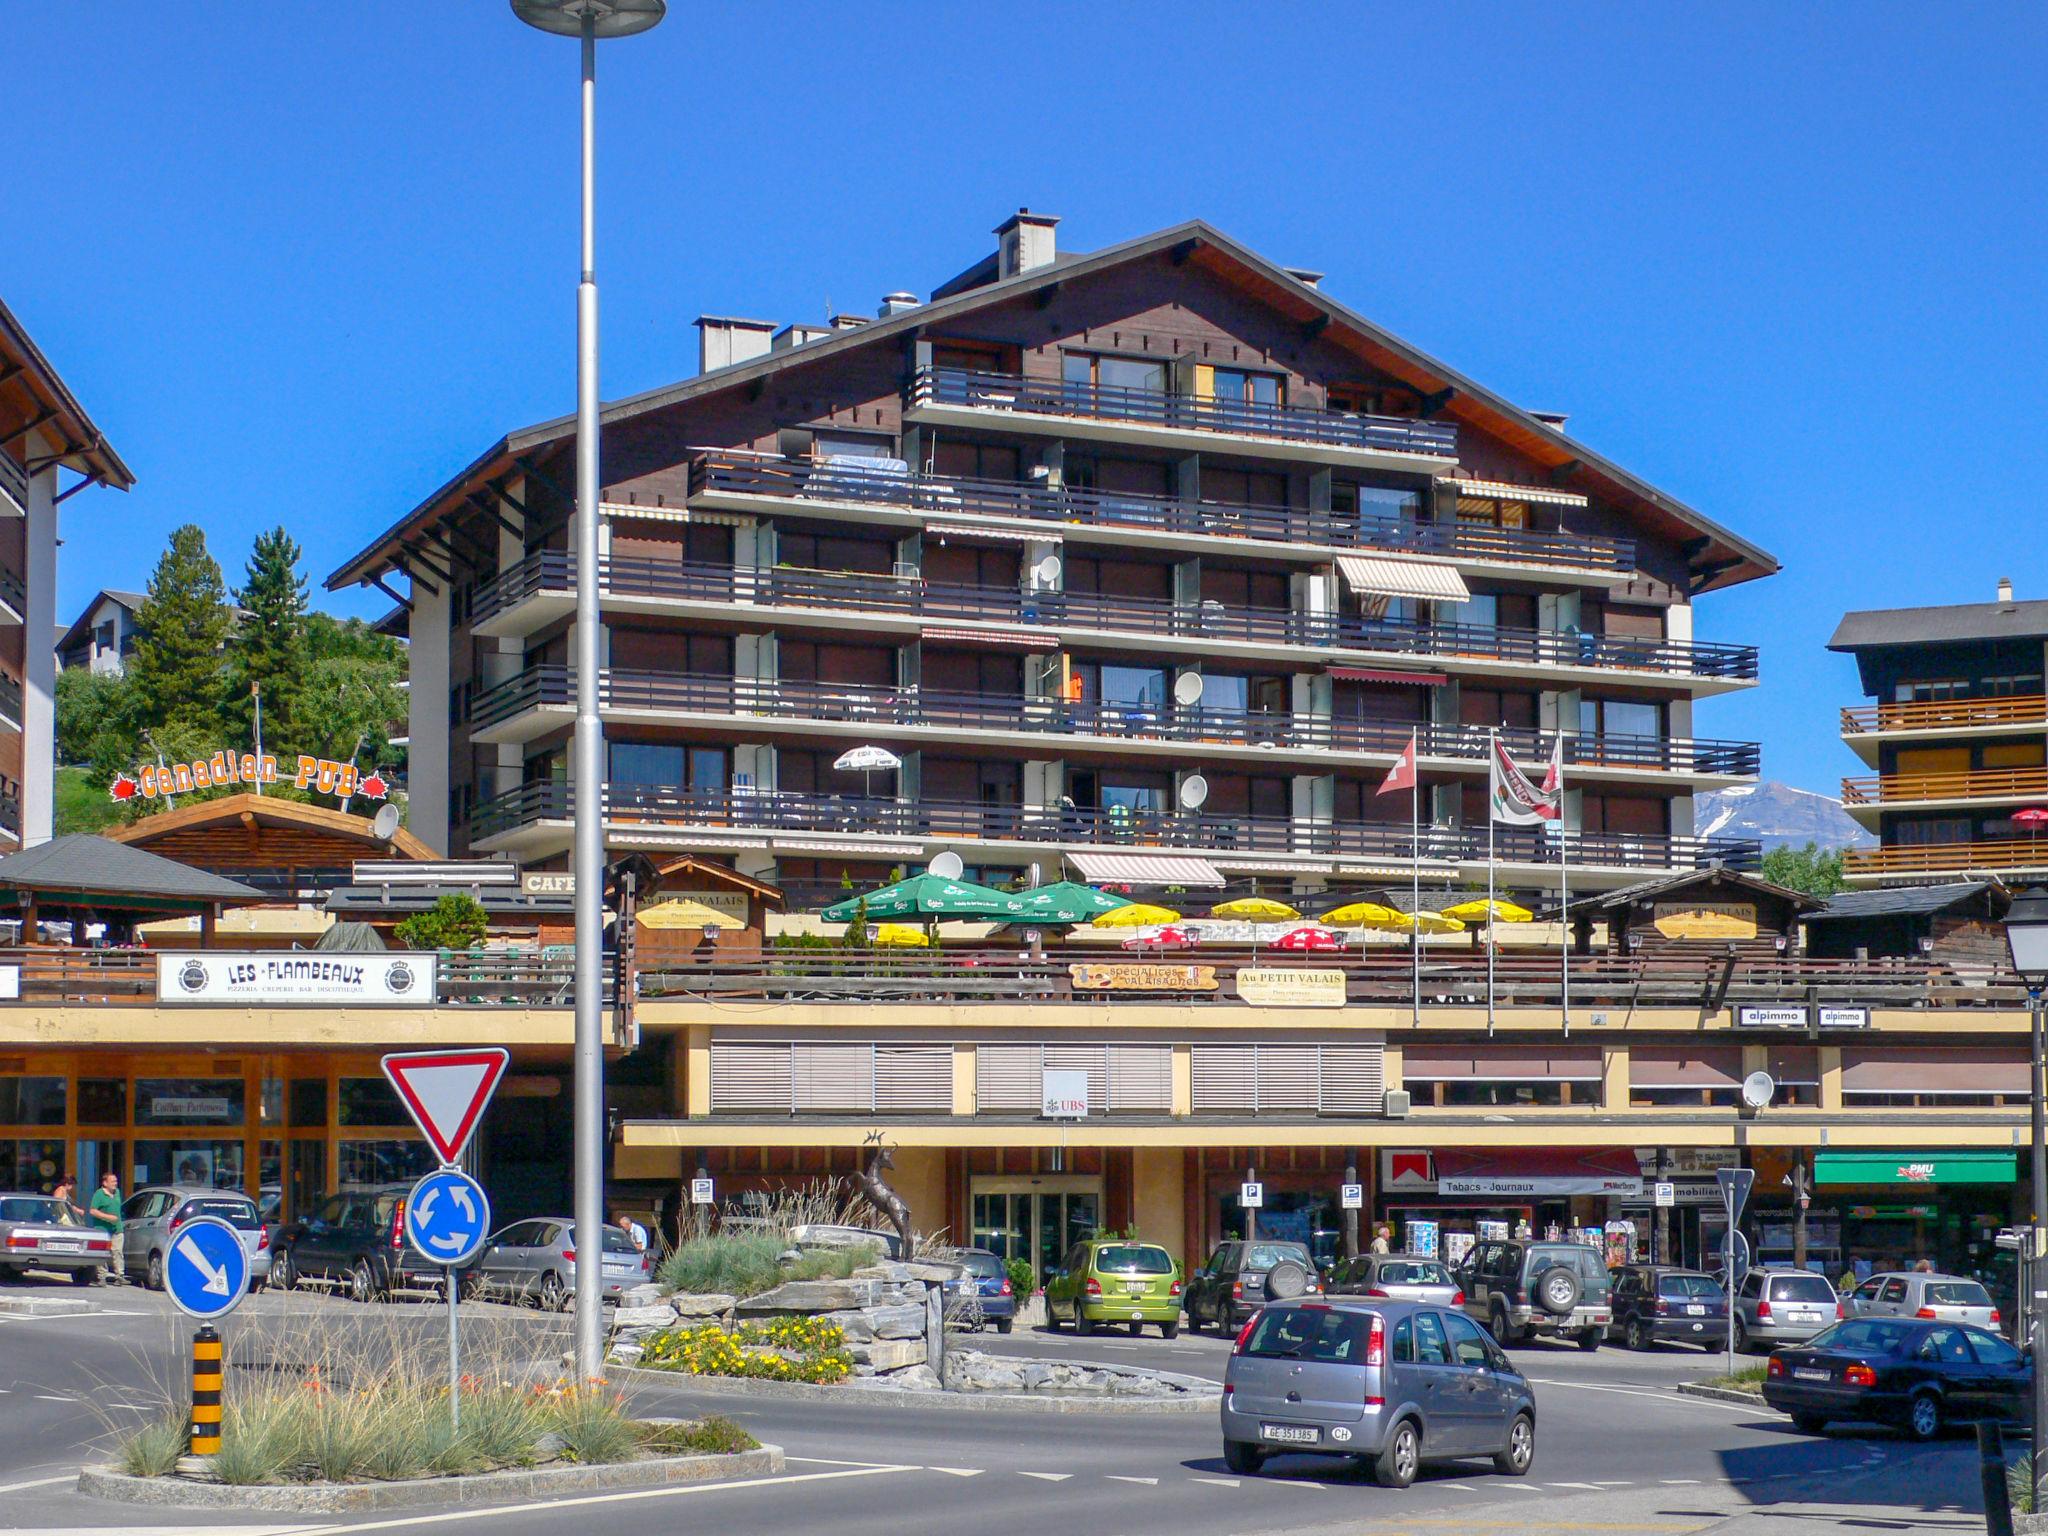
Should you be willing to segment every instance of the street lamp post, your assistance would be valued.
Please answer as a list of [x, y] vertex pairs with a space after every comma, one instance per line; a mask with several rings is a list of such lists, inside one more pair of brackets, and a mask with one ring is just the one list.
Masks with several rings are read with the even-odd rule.
[[634, 35], [654, 27], [665, 15], [666, 0], [510, 0], [517, 18], [540, 30], [581, 40], [581, 258], [577, 302], [576, 561], [576, 711], [574, 727], [574, 935], [575, 939], [574, 1066], [575, 1369], [581, 1382], [599, 1377], [602, 1369], [601, 1285], [604, 1110], [601, 1024], [603, 863], [602, 802], [603, 746], [598, 684], [600, 663], [598, 306], [595, 276], [594, 207], [595, 48], [597, 40]]
[[2041, 1509], [2048, 1459], [2041, 1452], [2048, 1439], [2048, 1323], [2037, 1304], [2037, 1293], [2048, 1272], [2048, 1144], [2044, 1144], [2044, 986], [2048, 986], [2048, 888], [2033, 887], [2015, 897], [2005, 922], [2012, 967], [2027, 987], [2031, 1025], [2030, 1072], [2031, 1222], [2018, 1282], [2031, 1325], [2033, 1466], [2034, 1508]]

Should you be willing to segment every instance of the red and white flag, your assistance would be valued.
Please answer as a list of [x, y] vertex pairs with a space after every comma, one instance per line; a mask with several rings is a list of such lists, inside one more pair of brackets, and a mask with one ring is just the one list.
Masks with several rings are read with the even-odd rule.
[[1497, 737], [1493, 740], [1490, 779], [1491, 816], [1494, 821], [1514, 825], [1529, 826], [1560, 819], [1562, 807], [1562, 738], [1560, 734], [1540, 787], [1515, 763]]
[[1417, 760], [1417, 734], [1412, 732], [1410, 740], [1399, 758], [1377, 791], [1376, 795], [1415, 789], [1418, 783]]

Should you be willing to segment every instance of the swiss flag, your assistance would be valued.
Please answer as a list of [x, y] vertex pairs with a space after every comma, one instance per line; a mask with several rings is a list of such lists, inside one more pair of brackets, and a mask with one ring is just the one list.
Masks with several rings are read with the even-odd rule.
[[1401, 755], [1376, 793], [1380, 795], [1416, 788], [1418, 782], [1417, 761], [1417, 734], [1412, 732], [1410, 739]]

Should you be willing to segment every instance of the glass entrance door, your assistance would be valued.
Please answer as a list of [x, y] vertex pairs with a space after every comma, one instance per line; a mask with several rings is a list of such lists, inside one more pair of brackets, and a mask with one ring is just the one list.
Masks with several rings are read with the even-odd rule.
[[1056, 1267], [1069, 1247], [1099, 1230], [1102, 1195], [1094, 1180], [1075, 1181], [1084, 1187], [1016, 1188], [1017, 1180], [977, 1182], [972, 1197], [973, 1242], [1007, 1260], [1022, 1259], [1032, 1266], [1034, 1288]]

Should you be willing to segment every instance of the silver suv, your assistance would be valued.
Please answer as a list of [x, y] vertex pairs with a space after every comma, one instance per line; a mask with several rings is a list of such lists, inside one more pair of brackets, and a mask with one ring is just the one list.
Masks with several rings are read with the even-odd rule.
[[1611, 1281], [1600, 1254], [1589, 1245], [1519, 1239], [1481, 1241], [1455, 1274], [1467, 1314], [1487, 1325], [1502, 1345], [1515, 1345], [1534, 1335], [1573, 1338], [1582, 1350], [1597, 1351], [1612, 1320]]
[[1751, 1269], [1737, 1289], [1734, 1300], [1734, 1339], [1737, 1350], [1803, 1343], [1841, 1318], [1843, 1311], [1832, 1284], [1822, 1275], [1808, 1271], [1784, 1269]]
[[1928, 1272], [1896, 1272], [1875, 1274], [1840, 1301], [1847, 1317], [1904, 1317], [1966, 1323], [1996, 1332], [2001, 1324], [2001, 1315], [1983, 1284], [1962, 1276]]

